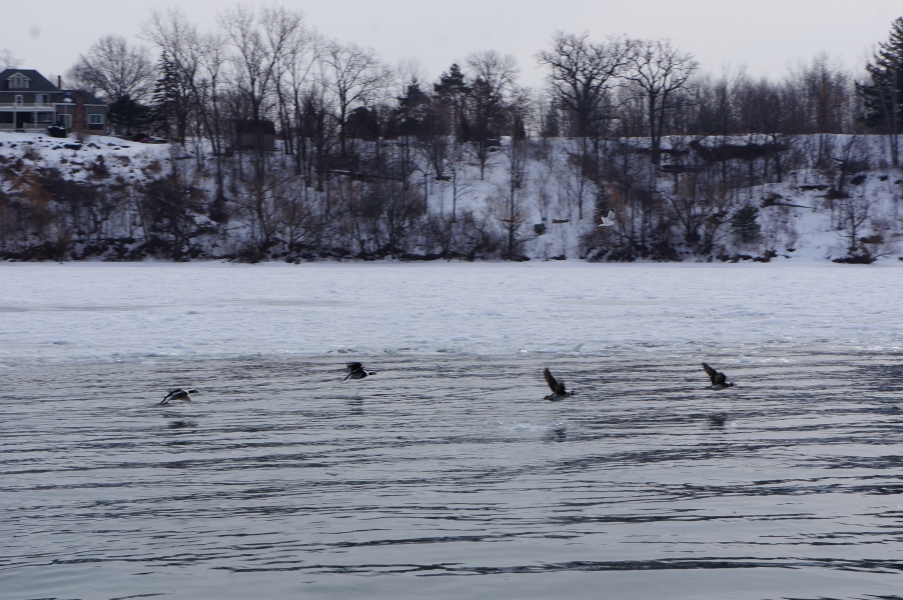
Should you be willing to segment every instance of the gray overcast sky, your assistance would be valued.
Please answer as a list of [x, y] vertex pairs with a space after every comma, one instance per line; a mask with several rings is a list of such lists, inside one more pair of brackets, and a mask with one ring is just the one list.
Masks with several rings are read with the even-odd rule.
[[[903, 14], [903, 5], [885, 0], [618, 0], [449, 0], [286, 0], [276, 3], [304, 11], [307, 22], [328, 37], [373, 48], [391, 65], [404, 58], [417, 58], [431, 79], [471, 52], [492, 48], [516, 57], [522, 69], [521, 84], [537, 85], [543, 77], [532, 56], [546, 46], [554, 30], [587, 31], [598, 40], [611, 33], [643, 38], [670, 37], [676, 47], [695, 56], [704, 71], [720, 73], [725, 66], [746, 66], [750, 75], [781, 77], [788, 67], [824, 51], [837, 58], [857, 74], [867, 54], [875, 43], [886, 40], [893, 20]], [[0, 45], [26, 61], [21, 65], [49, 74], [62, 74], [97, 38], [113, 32], [135, 40], [152, 7], [169, 8], [170, 2], [149, 0], [47, 0], [36, 4], [10, 0], [0, 10], [0, 19], [4, 24]], [[237, 3], [232, 0], [185, 0], [178, 6], [203, 29], [215, 26], [215, 13]], [[246, 6], [263, 4], [245, 0]]]

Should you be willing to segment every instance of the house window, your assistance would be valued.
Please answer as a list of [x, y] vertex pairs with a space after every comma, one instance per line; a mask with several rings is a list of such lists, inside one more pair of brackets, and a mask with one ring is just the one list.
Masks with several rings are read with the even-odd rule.
[[24, 102], [23, 96], [21, 95], [16, 95], [15, 98], [15, 104], [18, 105], [22, 105]]
[[17, 74], [11, 78], [11, 87], [16, 88], [28, 88], [28, 80], [20, 74]]
[[49, 123], [53, 122], [54, 113], [50, 112], [37, 112], [37, 122], [42, 123]]
[[48, 105], [50, 102], [49, 98], [49, 94], [41, 94], [37, 95], [37, 102], [42, 105]]
[[99, 131], [103, 131], [103, 114], [88, 114], [88, 124], [87, 126], [88, 130]]
[[59, 124], [67, 129], [71, 129], [71, 115], [67, 114], [60, 114], [58, 117]]

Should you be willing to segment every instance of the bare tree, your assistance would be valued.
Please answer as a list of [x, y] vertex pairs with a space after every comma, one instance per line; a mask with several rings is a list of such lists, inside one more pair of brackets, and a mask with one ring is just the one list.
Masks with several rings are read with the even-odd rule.
[[306, 41], [306, 34], [301, 13], [276, 6], [262, 8], [257, 16], [252, 10], [240, 5], [220, 16], [220, 23], [228, 41], [235, 51], [232, 61], [234, 68], [234, 84], [250, 102], [252, 119], [258, 122], [269, 107], [265, 105], [277, 84], [286, 60], [300, 50]]
[[501, 55], [494, 50], [486, 50], [470, 54], [467, 58], [467, 64], [472, 69], [474, 77], [482, 79], [489, 87], [490, 91], [494, 94], [501, 96], [513, 87], [519, 74], [520, 70], [514, 57], [510, 55]]
[[19, 67], [23, 60], [14, 56], [12, 52], [6, 48], [0, 48], [0, 70], [11, 68]]
[[233, 84], [239, 93], [239, 101], [245, 105], [248, 115], [235, 114], [238, 120], [244, 115], [250, 122], [250, 129], [256, 136], [253, 153], [255, 177], [259, 180], [264, 178], [266, 157], [263, 139], [265, 128], [262, 121], [269, 114], [279, 99], [275, 94], [288, 61], [306, 41], [306, 34], [301, 13], [276, 6], [262, 8], [258, 14], [246, 7], [239, 5], [220, 16], [220, 24], [229, 43], [233, 47], [232, 68]]
[[467, 58], [467, 63], [474, 73], [474, 78], [468, 89], [468, 111], [470, 115], [470, 141], [473, 145], [480, 167], [481, 180], [485, 175], [485, 169], [489, 156], [489, 150], [492, 141], [502, 134], [506, 126], [506, 95], [513, 89], [519, 70], [513, 57], [509, 55], [502, 56], [492, 49], [471, 54]]
[[458, 201], [463, 198], [470, 195], [473, 191], [474, 183], [471, 179], [465, 176], [465, 166], [464, 153], [460, 144], [452, 144], [450, 152], [450, 159], [447, 166], [449, 174], [448, 178], [449, 188], [451, 193], [452, 205], [450, 220], [452, 223], [456, 223], [458, 219]]
[[607, 116], [602, 113], [605, 97], [618, 80], [627, 64], [629, 43], [626, 39], [611, 37], [607, 43], [594, 43], [588, 40], [588, 34], [575, 35], [559, 31], [554, 34], [551, 50], [542, 51], [537, 57], [540, 64], [550, 67], [549, 80], [553, 99], [559, 107], [572, 117], [571, 135], [583, 138], [598, 135], [597, 122]]
[[80, 54], [75, 64], [69, 71], [67, 77], [78, 87], [89, 90], [112, 104], [124, 96], [129, 96], [132, 100], [141, 101], [147, 100], [153, 88], [155, 69], [149, 57], [147, 49], [141, 46], [130, 46], [124, 36], [108, 35], [94, 43], [84, 55]]
[[684, 86], [699, 64], [690, 55], [682, 53], [671, 46], [670, 40], [631, 40], [627, 59], [627, 70], [624, 77], [639, 88], [645, 100], [647, 125], [651, 144], [651, 155], [653, 164], [657, 167], [661, 159], [660, 145], [668, 110], [672, 108], [671, 102], [676, 93]]
[[510, 136], [507, 155], [509, 166], [508, 204], [506, 217], [503, 221], [503, 227], [507, 235], [507, 255], [509, 259], [515, 257], [515, 249], [521, 242], [517, 235], [519, 228], [524, 224], [525, 216], [522, 206], [524, 204], [521, 191], [526, 181], [528, 153], [528, 143], [526, 125], [532, 106], [532, 100], [529, 89], [524, 88], [513, 89], [511, 100], [508, 106], [510, 114]]
[[840, 61], [832, 58], [827, 53], [820, 53], [808, 64], [801, 64], [791, 73], [788, 82], [788, 88], [796, 104], [798, 121], [796, 125], [802, 133], [816, 134], [817, 148], [816, 162], [822, 166], [833, 160], [832, 155], [835, 140], [832, 134], [842, 133], [851, 131], [853, 122], [852, 101], [854, 94], [854, 86]]
[[[318, 85], [313, 79], [314, 71], [320, 60], [323, 47], [322, 38], [315, 32], [309, 32], [303, 43], [294, 47], [285, 59], [285, 72], [278, 88], [283, 115], [283, 132], [285, 137], [286, 151], [294, 156], [295, 174], [301, 175], [310, 154], [304, 127], [306, 99], [312, 86]], [[309, 173], [304, 179], [310, 182]]]
[[346, 122], [350, 109], [357, 105], [364, 105], [378, 92], [390, 84], [390, 72], [372, 50], [366, 50], [353, 44], [345, 45], [333, 42], [325, 49], [322, 60], [326, 70], [325, 86], [335, 94], [339, 132], [341, 156], [346, 157]]
[[808, 122], [811, 132], [822, 134], [842, 133], [850, 130], [852, 115], [851, 111], [853, 91], [853, 84], [841, 61], [831, 57], [826, 53], [820, 53], [807, 65], [801, 66], [794, 75], [808, 109]]

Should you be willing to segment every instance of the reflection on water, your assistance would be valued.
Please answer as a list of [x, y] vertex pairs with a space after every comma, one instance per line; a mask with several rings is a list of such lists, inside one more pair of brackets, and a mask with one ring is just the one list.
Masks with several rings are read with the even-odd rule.
[[[596, 596], [602, 588], [616, 598], [902, 598], [903, 583], [903, 409], [903, 366], [898, 355], [776, 351], [707, 358], [726, 371], [739, 387], [721, 392], [709, 391], [697, 356], [656, 357], [654, 352], [555, 358], [551, 367], [582, 393], [557, 404], [544, 401], [543, 358], [527, 355], [509, 360], [453, 356], [367, 356], [378, 376], [343, 382], [343, 361], [298, 359], [64, 366], [3, 371], [0, 436], [0, 490], [3, 500], [0, 588], [12, 598], [152, 596], [247, 598], [305, 594], [323, 597], [552, 597]], [[203, 392], [192, 405], [156, 407], [162, 389], [191, 384]]]

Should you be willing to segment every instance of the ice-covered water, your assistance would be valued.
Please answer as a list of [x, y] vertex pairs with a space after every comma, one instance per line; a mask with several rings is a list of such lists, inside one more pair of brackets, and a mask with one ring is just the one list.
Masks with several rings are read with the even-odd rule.
[[[303, 286], [292, 281], [311, 270], [151, 266], [130, 269], [68, 266], [23, 266], [13, 285], [0, 288], [2, 341], [0, 445], [0, 598], [248, 597], [525, 598], [574, 597], [650, 598], [903, 598], [903, 353], [899, 351], [892, 288], [901, 269], [748, 270], [745, 288], [739, 271], [697, 268], [616, 270], [604, 289], [592, 267], [489, 268], [469, 277], [454, 269], [338, 265]], [[548, 366], [579, 394], [559, 403], [544, 402], [543, 366]], [[193, 404], [157, 408], [166, 389], [179, 384], [201, 389]], [[703, 359], [724, 370], [739, 386], [712, 392], [698, 363]], [[361, 310], [314, 305], [327, 282]], [[353, 353], [343, 336], [330, 350], [328, 330], [316, 317], [326, 315], [339, 338], [370, 322]], [[379, 375], [343, 382], [342, 362], [358, 358]], [[182, 295], [136, 280], [179, 286], [183, 272], [204, 283]], [[218, 293], [223, 311], [190, 328], [191, 319], [213, 306]], [[394, 308], [385, 299], [400, 277], [410, 280]], [[48, 342], [57, 323], [69, 324], [68, 345]], [[120, 353], [120, 342], [150, 340], [142, 352]], [[93, 298], [81, 291], [101, 280], [109, 287]], [[405, 348], [405, 336], [419, 333], [426, 343]], [[449, 279], [448, 295], [423, 289]], [[852, 284], [828, 276], [850, 272]], [[541, 311], [561, 304], [562, 314]]]
[[0, 264], [0, 365], [45, 364], [62, 361], [297, 355], [323, 355], [331, 351], [453, 353], [507, 356], [519, 352], [562, 353], [579, 346], [586, 353], [633, 347], [713, 347], [742, 350], [743, 345], [773, 343], [894, 349], [903, 346], [903, 262], [893, 261], [867, 267], [817, 263], [731, 264], [592, 264], [570, 261], [520, 264], [478, 263], [379, 264], [341, 263], [238, 265], [215, 263], [161, 264]]

